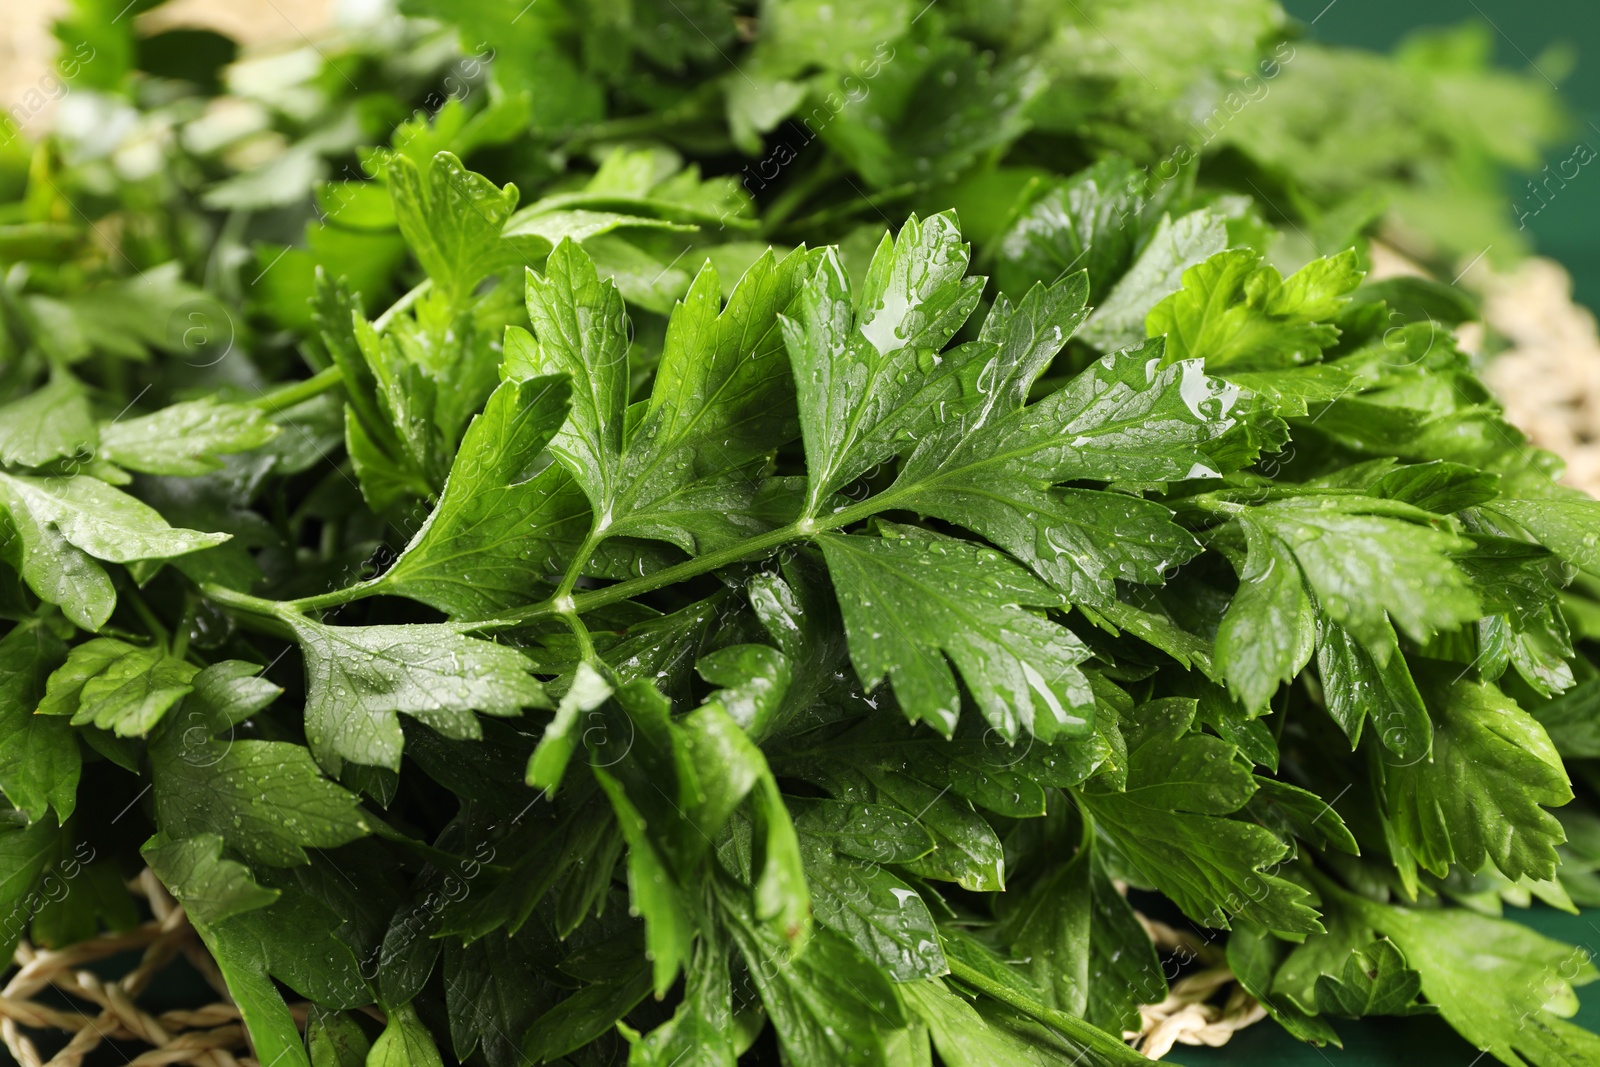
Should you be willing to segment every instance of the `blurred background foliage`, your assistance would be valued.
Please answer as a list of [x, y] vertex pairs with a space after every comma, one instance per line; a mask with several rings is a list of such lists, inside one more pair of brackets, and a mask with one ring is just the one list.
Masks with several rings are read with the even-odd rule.
[[[1438, 1], [1386, 6], [1360, 0], [1279, 4], [1264, 0], [1097, 0], [1068, 4], [1045, 0], [868, 0], [839, 15], [830, 3], [692, 4], [677, 26], [645, 1], [542, 0], [509, 18], [510, 0], [402, 0], [404, 12], [446, 21], [400, 20], [381, 1], [233, 5], [75, 0], [57, 8], [58, 71], [14, 73], [1, 106], [21, 132], [0, 150], [0, 190], [8, 221], [101, 221], [115, 199], [118, 211], [101, 235], [141, 268], [179, 255], [213, 287], [239, 284], [246, 265], [298, 242], [308, 216], [333, 214], [319, 180], [364, 179], [362, 147], [415, 139], [419, 152], [448, 147], [497, 180], [557, 184], [571, 157], [631, 138], [654, 137], [743, 180], [764, 201], [834, 207], [841, 234], [874, 214], [847, 202], [867, 200], [887, 217], [957, 205], [969, 227], [999, 222], [1031, 179], [1117, 152], [1154, 171], [1204, 155], [1203, 181], [1255, 198], [1285, 235], [1279, 258], [1291, 267], [1386, 215], [1386, 231], [1407, 253], [1442, 269], [1483, 252], [1503, 264], [1538, 244], [1587, 269], [1600, 228], [1581, 190], [1545, 201], [1524, 184], [1547, 162], [1558, 171], [1593, 129], [1558, 103], [1558, 83], [1589, 86], [1567, 40], [1581, 33], [1570, 5]], [[376, 194], [337, 198], [340, 227], [369, 239], [333, 242], [315, 233], [267, 277], [263, 308], [282, 325], [305, 325], [298, 302], [312, 261], [334, 262], [373, 300], [379, 275], [401, 255]], [[821, 126], [829, 154], [802, 152], [821, 103], [863, 96]], [[15, 5], [7, 20], [41, 22], [49, 7]], [[53, 125], [54, 142], [42, 161], [27, 144]], [[802, 159], [768, 178], [785, 145]], [[1331, 44], [1392, 47], [1389, 57]]]
[[1600, 306], [1600, 176], [1584, 168], [1581, 180], [1543, 206], [1528, 188], [1526, 182], [1571, 158], [1575, 144], [1600, 145], [1600, 8], [1551, 0], [1412, 0], [1400, 5], [1365, 0], [1285, 0], [1286, 11], [1305, 22], [1313, 40], [1386, 52], [1400, 46], [1423, 28], [1471, 23], [1493, 62], [1505, 70], [1524, 72], [1563, 98], [1570, 115], [1566, 129], [1534, 163], [1517, 167], [1504, 178], [1506, 218], [1515, 219], [1518, 206], [1538, 211], [1526, 220], [1534, 249], [1561, 261], [1574, 274], [1576, 298], [1591, 307]]

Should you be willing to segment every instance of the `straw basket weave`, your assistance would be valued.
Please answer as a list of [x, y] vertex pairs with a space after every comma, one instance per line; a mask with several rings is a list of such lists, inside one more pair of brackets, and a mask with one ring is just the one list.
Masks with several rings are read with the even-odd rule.
[[[57, 951], [37, 950], [24, 940], [15, 951], [16, 970], [0, 991], [0, 1038], [20, 1067], [78, 1067], [86, 1056], [107, 1040], [141, 1042], [152, 1047], [129, 1062], [128, 1067], [192, 1064], [208, 1067], [260, 1067], [245, 1054], [249, 1044], [237, 1009], [233, 1006], [220, 975], [179, 906], [147, 868], [128, 888], [147, 902], [152, 919], [127, 933], [108, 933]], [[159, 974], [182, 955], [218, 993], [219, 1001], [207, 1006], [152, 1015], [140, 1008], [138, 1000]], [[136, 965], [120, 978], [108, 981], [86, 969], [90, 964], [134, 950], [141, 954]], [[27, 1030], [70, 1034], [67, 1044], [47, 1060], [41, 1055]], [[67, 1010], [45, 1006], [40, 995], [51, 988], [66, 994], [82, 1008]], [[303, 1025], [305, 1007], [291, 1009]]]

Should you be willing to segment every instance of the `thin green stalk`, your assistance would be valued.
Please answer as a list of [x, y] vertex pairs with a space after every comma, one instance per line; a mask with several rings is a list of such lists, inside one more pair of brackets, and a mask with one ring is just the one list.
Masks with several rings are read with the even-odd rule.
[[385, 583], [383, 574], [379, 576], [345, 587], [324, 593], [282, 602], [273, 602], [281, 605], [284, 609], [296, 613], [325, 610], [381, 593]]
[[[311, 377], [276, 389], [248, 402], [250, 406], [271, 411], [279, 411], [311, 399], [343, 384], [343, 374], [339, 367], [333, 366], [319, 371]], [[374, 328], [381, 332], [395, 315], [403, 311], [433, 287], [431, 280], [425, 280], [402, 296], [373, 322]]]
[[840, 204], [825, 208], [794, 223], [791, 229], [796, 232], [808, 232], [836, 221], [862, 214], [869, 210], [878, 211], [882, 206], [912, 195], [919, 191], [920, 187], [913, 183], [905, 183], [870, 195], [858, 196]]
[[264, 394], [248, 402], [249, 406], [275, 412], [291, 407], [313, 398], [341, 385], [343, 380], [342, 372], [336, 367], [328, 367], [309, 378], [288, 385]]
[[583, 569], [596, 549], [605, 538], [605, 530], [595, 522], [574, 555], [555, 592], [550, 601], [558, 601], [570, 595]]
[[399, 298], [372, 323], [374, 329], [381, 333], [389, 324], [393, 318], [407, 309], [424, 295], [432, 289], [433, 283], [431, 278], [421, 282]]
[[186, 592], [184, 596], [184, 608], [174, 633], [171, 649], [172, 656], [177, 659], [183, 659], [187, 653], [196, 609], [196, 605], [193, 596]]
[[566, 151], [573, 152], [599, 142], [656, 135], [702, 117], [702, 113], [688, 107], [679, 106], [655, 112], [605, 121], [577, 130], [565, 142]]
[[842, 163], [829, 154], [808, 171], [794, 179], [763, 213], [761, 234], [770, 235], [777, 231], [818, 189], [844, 172]]
[[124, 596], [125, 601], [130, 605], [154, 640], [163, 648], [171, 648], [171, 639], [170, 634], [138, 592], [130, 589]]
[[702, 575], [729, 565], [765, 555], [786, 544], [857, 522], [892, 506], [894, 494], [884, 493], [824, 517], [803, 519], [715, 552], [705, 554], [653, 573], [600, 589], [567, 596], [564, 601], [558, 596], [501, 617], [473, 623], [473, 628], [492, 628], [513, 626], [534, 619], [568, 612], [585, 613]]
[[[290, 613], [284, 603], [256, 597], [212, 584], [201, 586], [201, 592], [216, 604], [233, 609], [241, 613], [240, 623], [251, 629], [278, 637], [292, 637], [292, 631], [287, 622]], [[253, 624], [247, 620], [256, 620]]]
[[598, 661], [591, 636], [586, 626], [576, 613], [567, 613], [562, 615], [562, 619], [570, 629], [578, 643], [580, 660], [584, 662], [594, 663]]
[[1249, 505], [1222, 498], [1218, 493], [1207, 493], [1184, 499], [1180, 503], [1212, 514], [1231, 518], [1249, 511]]
[[718, 551], [694, 558], [645, 576], [588, 592], [553, 596], [544, 601], [497, 618], [484, 620], [469, 624], [475, 629], [511, 627], [552, 615], [581, 614], [710, 572], [724, 566], [762, 555], [805, 535], [798, 530], [798, 524], [792, 524]]
[[283, 602], [270, 600], [239, 592], [223, 586], [209, 583], [201, 586], [202, 593], [215, 602], [223, 606], [242, 610], [252, 614], [273, 616], [281, 614], [287, 605]]
[[698, 557], [648, 575], [570, 597], [572, 611], [584, 613], [714, 571], [728, 565], [764, 555], [803, 536], [794, 523], [768, 533], [756, 536], [724, 549]]
[[[574, 594], [570, 591], [582, 562], [603, 537], [592, 531], [556, 593], [545, 600], [499, 617], [460, 624], [463, 629], [507, 628], [550, 616], [579, 615], [720, 569], [726, 566], [765, 555], [786, 544], [860, 521], [893, 506], [896, 495], [892, 490], [823, 517], [805, 519], [650, 574], [595, 590]], [[385, 579], [381, 576], [331, 592], [289, 601], [272, 601], [210, 584], [201, 590], [218, 604], [251, 614], [282, 619], [289, 615], [335, 607], [381, 592]]]
[[1275, 745], [1281, 744], [1284, 727], [1287, 720], [1291, 700], [1294, 689], [1293, 684], [1283, 686], [1283, 696], [1282, 705], [1278, 710], [1278, 719], [1273, 725], [1273, 736]]

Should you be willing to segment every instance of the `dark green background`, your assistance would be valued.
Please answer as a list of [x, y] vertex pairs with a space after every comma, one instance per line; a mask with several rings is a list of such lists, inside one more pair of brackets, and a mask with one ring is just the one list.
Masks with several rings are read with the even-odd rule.
[[[1592, 0], [1333, 0], [1281, 0], [1288, 13], [1309, 25], [1311, 37], [1328, 42], [1386, 50], [1418, 27], [1455, 25], [1473, 19], [1493, 27], [1497, 61], [1507, 68], [1522, 70], [1536, 69], [1560, 85], [1576, 120], [1565, 142], [1550, 150], [1549, 163], [1569, 157], [1572, 146], [1582, 140], [1600, 151], [1600, 4]], [[1600, 308], [1600, 173], [1586, 168], [1569, 194], [1556, 199], [1530, 223], [1539, 252], [1562, 261], [1574, 275], [1579, 299], [1592, 308]], [[1569, 46], [1576, 51], [1576, 63], [1563, 79], [1561, 64], [1542, 58], [1553, 44]], [[1512, 191], [1523, 188], [1524, 179], [1507, 180], [1507, 214], [1511, 215]]]
[[[1588, 0], [1336, 0], [1282, 0], [1287, 11], [1309, 25], [1310, 36], [1325, 42], [1387, 50], [1414, 29], [1478, 20], [1493, 27], [1499, 63], [1511, 69], [1543, 71], [1559, 84], [1576, 121], [1568, 139], [1551, 151], [1550, 162], [1566, 158], [1579, 140], [1600, 149], [1600, 2]], [[1257, 1024], [1220, 1049], [1175, 1048], [1166, 1060], [1191, 1067], [1219, 1065], [1295, 1067], [1488, 1067], [1497, 1062], [1467, 1044], [1437, 1018], [1337, 1023], [1345, 1048], [1316, 1049], [1296, 1043], [1272, 1022]], [[1562, 261], [1574, 275], [1576, 296], [1591, 308], [1600, 307], [1600, 174], [1586, 170], [1570, 195], [1555, 200], [1530, 223], [1538, 252]], [[1515, 916], [1551, 936], [1600, 951], [1600, 910], [1573, 917], [1543, 907]], [[1575, 1021], [1600, 1032], [1600, 983], [1580, 991], [1581, 1009]], [[1549, 46], [1566, 44], [1576, 49], [1576, 61], [1564, 78], [1559, 63], [1547, 62]], [[1510, 214], [1514, 190], [1522, 187], [1522, 179], [1507, 178], [1507, 210]]]
[[[1498, 1067], [1498, 1062], [1461, 1039], [1448, 1025], [1435, 1017], [1334, 1022], [1344, 1047], [1315, 1048], [1295, 1041], [1268, 1019], [1237, 1034], [1229, 1044], [1215, 1050], [1178, 1045], [1163, 1061], [1193, 1067], [1425, 1067]], [[1508, 917], [1517, 918], [1542, 933], [1589, 950], [1592, 955], [1600, 951], [1600, 910], [1573, 916], [1541, 906], [1525, 912], [1508, 911]], [[1573, 1021], [1600, 1032], [1600, 983], [1580, 991], [1580, 1010]]]

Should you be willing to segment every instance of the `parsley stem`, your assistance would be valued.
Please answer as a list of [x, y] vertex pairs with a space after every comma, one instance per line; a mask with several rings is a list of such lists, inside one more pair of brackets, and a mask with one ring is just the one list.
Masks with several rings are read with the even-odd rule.
[[761, 556], [789, 542], [804, 536], [795, 523], [756, 536], [721, 550], [696, 557], [657, 572], [571, 597], [574, 612], [583, 613], [679, 582], [749, 558]]
[[591, 636], [586, 626], [576, 613], [563, 613], [562, 619], [570, 629], [578, 644], [580, 657], [583, 662], [594, 663], [598, 662]]
[[[340, 367], [332, 366], [323, 369], [309, 378], [291, 383], [283, 387], [264, 394], [249, 402], [249, 406], [276, 412], [306, 401], [343, 384], [343, 375]], [[433, 287], [431, 279], [422, 282], [403, 295], [374, 321], [373, 327], [381, 332], [395, 315], [403, 311]]]
[[[249, 402], [250, 406], [276, 412], [313, 398], [342, 384], [344, 375], [338, 366], [332, 366], [323, 369], [309, 378], [294, 382], [265, 394]], [[403, 295], [374, 321], [373, 327], [381, 332], [395, 315], [402, 312], [433, 287], [431, 280], [425, 280]]]
[[580, 575], [583, 568], [605, 537], [605, 533], [602, 527], [597, 523], [592, 525], [590, 530], [574, 555], [555, 592], [550, 599], [552, 603], [570, 595]]
[[[885, 492], [826, 516], [800, 520], [717, 551], [705, 554], [650, 574], [602, 588], [569, 596], [569, 611], [581, 614], [713, 571], [725, 566], [765, 555], [786, 544], [859, 521], [888, 508], [895, 494]], [[483, 620], [470, 625], [474, 628], [508, 627], [554, 614], [564, 614], [555, 607], [558, 596], [494, 619]]]
[[1223, 498], [1220, 493], [1213, 492], [1194, 496], [1181, 501], [1185, 505], [1215, 514], [1231, 518], [1249, 511], [1249, 506], [1235, 501]]
[[714, 552], [705, 554], [650, 574], [602, 588], [564, 597], [566, 602], [557, 608], [558, 596], [499, 617], [466, 624], [473, 629], [510, 627], [553, 615], [580, 614], [682, 581], [752, 557], [761, 556], [789, 542], [805, 536], [797, 524], [791, 524]]
[[564, 147], [568, 152], [580, 151], [590, 145], [607, 141], [655, 135], [705, 116], [705, 108], [696, 106], [697, 102], [692, 96], [687, 102], [656, 112], [624, 117], [591, 124], [574, 132], [565, 142]]
[[174, 631], [171, 653], [174, 658], [182, 660], [187, 653], [195, 616], [196, 605], [192, 594], [185, 592], [183, 612]]
[[284, 639], [293, 640], [293, 632], [286, 619], [290, 612], [284, 610], [283, 602], [268, 600], [211, 584], [201, 585], [201, 593], [215, 603], [242, 613], [237, 623], [243, 628]]
[[322, 610], [333, 607], [337, 607], [380, 592], [384, 584], [384, 576], [380, 575], [370, 579], [324, 593], [276, 603], [285, 609], [298, 613]]
[[129, 590], [123, 597], [143, 623], [157, 644], [165, 648], [170, 648], [171, 637], [168, 631], [142, 597], [137, 591]]
[[[323, 369], [309, 378], [291, 383], [283, 387], [264, 394], [249, 402], [249, 406], [276, 412], [306, 401], [343, 384], [343, 374], [339, 367], [333, 366]], [[381, 332], [395, 315], [402, 312], [433, 287], [431, 279], [422, 282], [403, 295], [374, 321], [373, 327]]]
[[881, 217], [881, 206], [913, 195], [921, 188], [915, 183], [904, 183], [870, 195], [854, 197], [844, 203], [826, 207], [791, 224], [789, 230], [798, 233], [811, 232], [814, 228], [858, 215], [867, 210], [878, 211]]
[[252, 407], [277, 412], [311, 399], [342, 384], [343, 380], [342, 372], [336, 367], [328, 367], [309, 378], [291, 383], [283, 387], [264, 394], [247, 403]]
[[289, 609], [289, 602], [274, 601], [239, 592], [219, 585], [207, 584], [201, 586], [202, 593], [217, 604], [256, 615], [279, 617]]
[[833, 157], [829, 156], [795, 179], [790, 184], [772, 203], [764, 212], [762, 234], [771, 234], [777, 230], [822, 186], [844, 172], [843, 166]]
[[372, 323], [374, 330], [381, 333], [395, 316], [403, 312], [433, 288], [432, 278], [424, 280], [400, 297]]
[[[889, 508], [897, 495], [892, 489], [825, 516], [805, 518], [721, 549], [634, 579], [573, 595], [571, 590], [581, 564], [575, 561], [555, 594], [545, 600], [499, 617], [458, 624], [464, 629], [508, 628], [541, 618], [582, 614], [749, 559], [761, 557], [784, 545], [857, 522]], [[335, 607], [382, 591], [385, 576], [381, 576], [322, 594], [289, 601], [268, 600], [215, 585], [204, 585], [201, 591], [215, 603], [251, 614], [281, 619], [286, 615]], [[591, 531], [575, 559], [584, 561], [605, 534]]]

